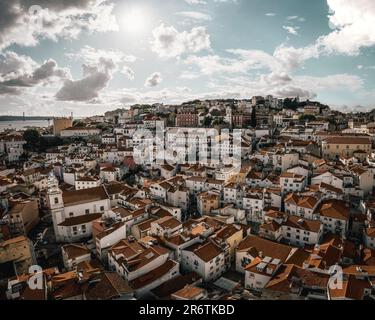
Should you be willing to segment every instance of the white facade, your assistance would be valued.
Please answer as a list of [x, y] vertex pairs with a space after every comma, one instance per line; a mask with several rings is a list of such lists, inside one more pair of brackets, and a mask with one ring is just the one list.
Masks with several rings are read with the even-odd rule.
[[273, 155], [273, 165], [274, 167], [280, 169], [282, 173], [283, 172], [290, 168], [295, 166], [298, 165], [299, 159], [299, 154], [297, 153], [285, 153], [283, 154], [277, 154]]
[[[92, 222], [86, 222], [75, 225], [68, 224], [64, 226], [59, 226], [68, 219], [80, 217], [92, 214], [101, 214], [110, 209], [110, 198], [84, 201], [81, 203], [68, 205], [64, 204], [63, 195], [62, 191], [58, 187], [58, 183], [56, 179], [50, 177], [49, 180], [47, 194], [47, 203], [52, 215], [54, 230], [57, 241], [75, 242], [83, 238], [91, 236], [92, 232]], [[76, 192], [83, 192], [82, 191], [73, 191]]]
[[291, 174], [293, 176], [287, 176], [281, 175], [280, 178], [280, 186], [282, 194], [284, 194], [292, 192], [302, 192], [305, 188], [307, 184], [307, 180], [305, 177], [297, 175]]
[[344, 185], [344, 180], [334, 175], [330, 172], [326, 172], [322, 174], [311, 178], [311, 184], [319, 184], [323, 182], [324, 183], [334, 186], [334, 187], [339, 189], [343, 189]]
[[224, 251], [211, 260], [207, 262], [203, 260], [194, 253], [188, 250], [181, 250], [181, 264], [183, 269], [187, 271], [193, 271], [199, 274], [205, 282], [211, 281], [216, 279], [220, 277], [225, 271], [225, 266]]
[[87, 137], [99, 135], [101, 132], [101, 130], [100, 129], [90, 128], [74, 128], [76, 129], [69, 128], [71, 129], [66, 129], [61, 131], [61, 137], [64, 138], [83, 137]]

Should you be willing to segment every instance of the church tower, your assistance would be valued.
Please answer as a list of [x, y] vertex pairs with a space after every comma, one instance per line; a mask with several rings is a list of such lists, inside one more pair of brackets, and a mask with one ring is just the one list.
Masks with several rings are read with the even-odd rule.
[[62, 192], [58, 185], [58, 181], [54, 175], [52, 170], [48, 178], [47, 187], [47, 201], [48, 207], [52, 216], [53, 223], [55, 235], [56, 237], [56, 241], [61, 241], [61, 237], [59, 235], [58, 229], [58, 225], [65, 220], [64, 209], [64, 205], [63, 201]]
[[233, 121], [233, 113], [232, 108], [233, 107], [230, 106], [226, 107], [226, 120], [229, 124], [232, 129]]

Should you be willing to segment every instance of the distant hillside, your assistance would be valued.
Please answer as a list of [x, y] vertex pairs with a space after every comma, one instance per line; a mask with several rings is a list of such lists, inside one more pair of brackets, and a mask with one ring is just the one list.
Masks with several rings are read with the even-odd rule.
[[47, 120], [52, 119], [52, 117], [40, 116], [24, 116], [26, 117], [20, 116], [0, 116], [0, 121], [19, 121], [26, 120], [24, 121], [31, 120]]

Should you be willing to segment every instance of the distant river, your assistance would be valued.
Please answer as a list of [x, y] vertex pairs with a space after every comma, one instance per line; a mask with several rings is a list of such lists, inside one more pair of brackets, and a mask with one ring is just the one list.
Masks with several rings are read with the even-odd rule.
[[53, 124], [53, 121], [43, 120], [24, 120], [26, 121], [20, 120], [16, 120], [18, 121], [0, 121], [0, 132], [2, 132], [6, 129], [15, 129], [19, 130], [28, 128], [29, 127], [36, 127], [43, 128]]

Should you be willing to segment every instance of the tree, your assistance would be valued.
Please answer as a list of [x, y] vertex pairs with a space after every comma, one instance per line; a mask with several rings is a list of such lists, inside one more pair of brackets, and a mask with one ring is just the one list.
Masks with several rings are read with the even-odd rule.
[[256, 112], [255, 108], [252, 108], [251, 117], [250, 123], [251, 127], [256, 128], [257, 124], [256, 116]]
[[294, 110], [296, 110], [299, 106], [298, 100], [296, 98], [292, 99], [290, 98], [286, 98], [284, 101], [284, 108]]
[[305, 114], [307, 115], [304, 115], [300, 116], [299, 120], [302, 121], [308, 121], [308, 122], [312, 121], [316, 121], [318, 119], [313, 115]]
[[35, 150], [39, 147], [40, 143], [40, 139], [41, 137], [39, 131], [35, 129], [27, 129], [24, 133], [23, 137], [26, 142], [27, 142], [26, 147], [29, 150]]
[[63, 144], [63, 141], [58, 137], [47, 137], [41, 136], [40, 141], [39, 147], [39, 151], [44, 152], [49, 149], [54, 147], [59, 146]]
[[210, 127], [212, 123], [212, 119], [213, 121], [212, 117], [208, 117], [210, 116], [206, 117], [205, 117], [203, 121], [203, 126], [206, 127]]
[[212, 124], [212, 125], [216, 126], [214, 125], [220, 125], [224, 124], [224, 119], [221, 117], [219, 117], [215, 119]]

